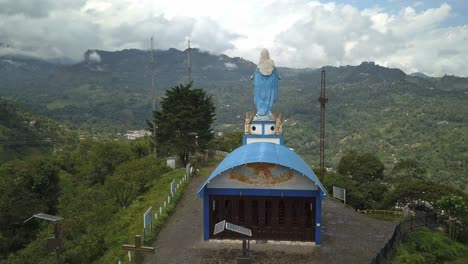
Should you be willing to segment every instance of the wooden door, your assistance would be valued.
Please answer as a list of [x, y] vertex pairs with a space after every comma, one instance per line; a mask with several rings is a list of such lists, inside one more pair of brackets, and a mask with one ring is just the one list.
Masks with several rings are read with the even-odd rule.
[[260, 240], [304, 241], [314, 241], [315, 237], [315, 198], [307, 197], [273, 197], [251, 196], [225, 196], [215, 195], [209, 197], [210, 205], [210, 238], [219, 239], [242, 239], [243, 236], [230, 231], [225, 231], [216, 235], [212, 235], [214, 230], [214, 225], [222, 220], [252, 229], [253, 239]]

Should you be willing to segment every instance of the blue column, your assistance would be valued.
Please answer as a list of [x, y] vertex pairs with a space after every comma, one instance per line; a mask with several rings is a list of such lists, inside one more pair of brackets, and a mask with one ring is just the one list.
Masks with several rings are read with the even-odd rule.
[[322, 201], [321, 192], [319, 189], [319, 191], [315, 193], [317, 194], [315, 198], [316, 200], [316, 215], [315, 237], [315, 243], [316, 245], [320, 245], [321, 243], [321, 224], [322, 226], [321, 219], [321, 207]]
[[203, 193], [203, 215], [204, 215], [203, 219], [204, 223], [203, 222], [204, 229], [203, 227], [204, 233], [204, 241], [209, 240], [209, 193], [206, 187]]

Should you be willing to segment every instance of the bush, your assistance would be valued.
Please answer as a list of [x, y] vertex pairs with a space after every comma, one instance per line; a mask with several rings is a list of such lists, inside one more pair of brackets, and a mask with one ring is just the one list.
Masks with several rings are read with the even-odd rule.
[[446, 261], [450, 261], [462, 256], [468, 254], [468, 246], [462, 244], [451, 240], [443, 233], [435, 231], [432, 231], [426, 228], [417, 229], [414, 233], [408, 235], [399, 246], [397, 250], [397, 254], [393, 262], [395, 264], [412, 264], [419, 263], [423, 264], [442, 263]]

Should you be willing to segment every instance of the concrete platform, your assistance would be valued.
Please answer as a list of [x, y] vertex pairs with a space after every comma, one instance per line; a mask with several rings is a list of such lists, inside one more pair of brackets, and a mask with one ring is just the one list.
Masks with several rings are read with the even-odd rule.
[[[384, 245], [392, 233], [396, 224], [372, 219], [358, 213], [335, 200], [327, 199], [323, 202], [322, 237], [322, 243], [319, 247], [309, 243], [293, 242], [255, 243], [251, 242], [250, 255], [254, 263], [267, 263], [271, 264], [284, 263], [304, 264], [354, 263], [367, 263]], [[216, 241], [204, 242], [202, 236], [202, 200], [196, 196], [196, 192], [203, 183], [205, 177], [197, 177], [191, 181], [178, 207], [163, 230], [159, 233], [157, 239], [153, 245], [156, 249], [155, 255], [145, 257], [145, 263], [184, 263], [204, 264], [217, 263], [237, 263], [237, 258], [241, 253], [241, 242], [231, 241]]]

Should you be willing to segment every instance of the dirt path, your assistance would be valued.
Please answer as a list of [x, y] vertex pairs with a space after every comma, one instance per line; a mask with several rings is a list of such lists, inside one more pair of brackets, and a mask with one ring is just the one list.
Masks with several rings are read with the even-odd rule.
[[[367, 263], [385, 243], [393, 231], [395, 224], [371, 219], [357, 213], [338, 202], [328, 199], [323, 202], [322, 241], [322, 246], [262, 244], [252, 243], [251, 247], [254, 263], [267, 263], [271, 264], [288, 263], [300, 264], [305, 263], [325, 264], [332, 263]], [[152, 264], [192, 263], [196, 264], [225, 263], [236, 263], [236, 258], [240, 253], [241, 243], [205, 242], [202, 236], [202, 200], [196, 194], [206, 177], [197, 177], [192, 179], [183, 196], [174, 214], [170, 217], [166, 226], [162, 229], [153, 245], [156, 249], [156, 254], [145, 258], [145, 263]]]

